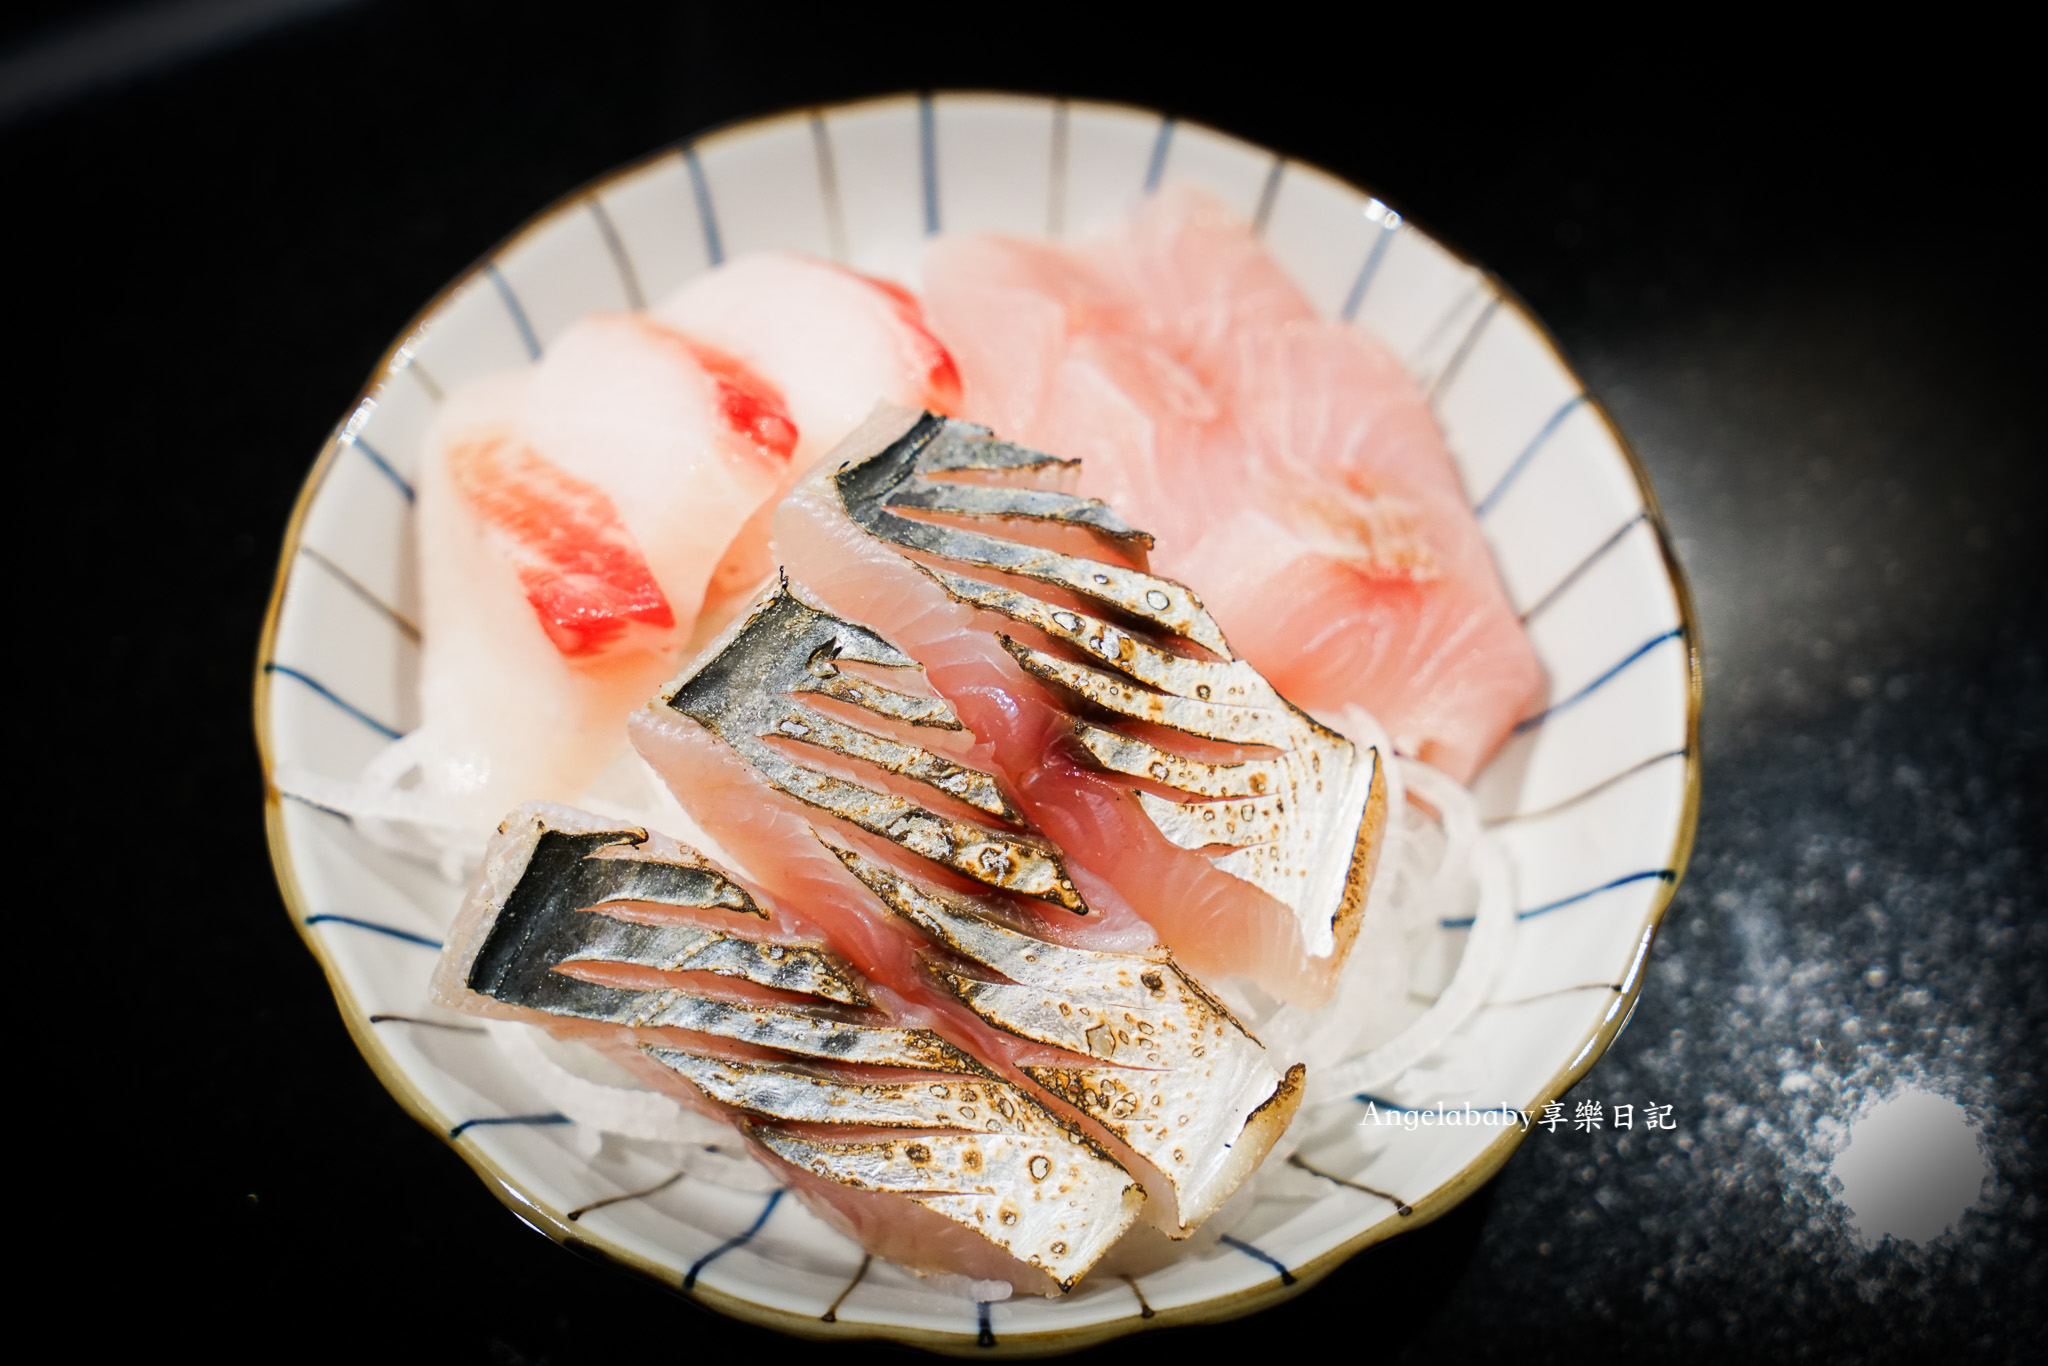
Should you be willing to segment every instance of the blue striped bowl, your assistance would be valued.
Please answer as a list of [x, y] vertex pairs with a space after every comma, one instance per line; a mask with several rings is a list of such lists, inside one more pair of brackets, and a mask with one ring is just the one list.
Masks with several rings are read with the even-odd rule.
[[[1480, 1101], [1536, 1112], [1578, 1079], [1629, 1020], [1646, 953], [1689, 851], [1697, 800], [1698, 667], [1691, 610], [1643, 469], [1541, 327], [1493, 277], [1445, 249], [1379, 200], [1322, 172], [1202, 127], [1128, 107], [963, 93], [878, 100], [751, 121], [657, 155], [576, 192], [536, 218], [431, 302], [390, 350], [314, 465], [293, 516], [261, 649], [255, 715], [267, 773], [286, 760], [343, 779], [414, 722], [418, 640], [411, 484], [424, 432], [444, 392], [476, 376], [525, 363], [584, 313], [642, 306], [734, 253], [770, 247], [812, 252], [908, 283], [929, 234], [988, 230], [1058, 239], [1109, 224], [1161, 182], [1191, 181], [1243, 212], [1317, 307], [1373, 333], [1402, 358], [1431, 397], [1513, 601], [1521, 607], [1553, 688], [1547, 709], [1526, 722], [1476, 786], [1510, 857], [1522, 921], [1514, 964], [1458, 1040]], [[613, 1141], [598, 1154], [509, 1068], [485, 1039], [430, 1009], [426, 980], [459, 893], [428, 870], [372, 847], [338, 816], [282, 797], [273, 783], [266, 811], [282, 892], [361, 1049], [402, 1105], [448, 1140], [522, 1218], [748, 1320], [811, 1336], [884, 1336], [944, 1351], [1058, 1352], [1149, 1326], [1241, 1315], [1287, 1298], [1366, 1246], [1439, 1215], [1493, 1174], [1519, 1142], [1520, 1128], [1334, 1126], [1302, 1156], [1333, 1179], [1257, 1202], [1225, 1241], [1139, 1282], [1112, 1277], [1063, 1299], [972, 1305], [864, 1255], [796, 1202], [683, 1179], [642, 1198], [612, 1199], [659, 1183], [669, 1169], [651, 1152]]]

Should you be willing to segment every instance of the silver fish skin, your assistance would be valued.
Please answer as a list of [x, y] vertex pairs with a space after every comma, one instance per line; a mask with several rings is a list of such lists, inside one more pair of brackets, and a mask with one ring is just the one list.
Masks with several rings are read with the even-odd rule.
[[1063, 1290], [1070, 1289], [1132, 1224], [1143, 1201], [1142, 1189], [1119, 1164], [1016, 1087], [980, 1072], [896, 1082], [838, 1082], [665, 1048], [648, 1048], [647, 1053], [716, 1100], [767, 1119], [920, 1131], [839, 1141], [760, 1124], [750, 1127], [752, 1137], [784, 1160], [849, 1189], [899, 1194], [964, 1226], [1042, 1271]]
[[1297, 1063], [1281, 1074], [1257, 1039], [1162, 948], [1138, 954], [1087, 950], [1027, 935], [984, 914], [964, 898], [915, 881], [852, 850], [832, 846], [835, 854], [889, 911], [911, 922], [936, 944], [1008, 980], [986, 980], [933, 964], [933, 976], [981, 1019], [1005, 1033], [1098, 1060], [1098, 1065], [1024, 1066], [1024, 1073], [1101, 1126], [1156, 1168], [1171, 1188], [1175, 1218], [1168, 1236], [1186, 1237], [1228, 1199], [1284, 1131], [1300, 1103], [1305, 1069]]
[[[880, 450], [845, 461], [829, 478], [847, 517], [877, 540], [892, 544], [954, 600], [1015, 621], [1075, 651], [1067, 658], [1001, 635], [1001, 642], [1024, 671], [1106, 712], [1210, 740], [1270, 749], [1273, 755], [1234, 763], [1207, 763], [1117, 729], [1074, 719], [1075, 742], [1100, 768], [1177, 790], [1185, 801], [1136, 788], [1137, 803], [1163, 836], [1180, 848], [1202, 851], [1219, 870], [1259, 888], [1287, 907], [1311, 956], [1342, 956], [1356, 930], [1385, 817], [1386, 785], [1377, 749], [1362, 749], [1288, 703], [1254, 667], [1234, 655], [1213, 618], [1186, 586], [1130, 568], [1029, 545], [994, 533], [919, 520], [901, 512], [942, 512], [961, 519], [1037, 521], [1075, 527], [1124, 545], [1150, 543], [1103, 503], [1042, 490], [965, 482], [945, 477], [1041, 469], [1055, 459], [999, 440], [987, 428], [927, 413]], [[1202, 653], [1165, 650], [1105, 617], [1056, 605], [1014, 585], [1017, 579], [1042, 583], [1100, 606], [1158, 636], [1186, 641]], [[951, 564], [996, 572], [998, 582], [957, 571]]]
[[664, 689], [655, 703], [688, 717], [746, 761], [774, 787], [797, 800], [985, 885], [1087, 914], [1087, 904], [1069, 876], [1057, 850], [1036, 835], [939, 814], [893, 792], [859, 783], [805, 763], [774, 740], [825, 751], [946, 794], [1015, 828], [1024, 822], [992, 776], [895, 738], [844, 723], [801, 701], [806, 694], [828, 696], [893, 722], [958, 730], [961, 723], [945, 702], [889, 689], [841, 671], [840, 660], [891, 669], [916, 669], [918, 663], [868, 628], [803, 603], [784, 577], [684, 674]]
[[[890, 842], [868, 857], [842, 846], [828, 822], [800, 823], [897, 918], [933, 944], [1005, 976], [1005, 983], [971, 980], [941, 969], [890, 981], [898, 990], [919, 991], [935, 984], [969, 1012], [1019, 1045], [1049, 1045], [1073, 1055], [1072, 1064], [1015, 1072], [1055, 1095], [1109, 1141], [1152, 1168], [1139, 1178], [1158, 1199], [1149, 1212], [1170, 1236], [1186, 1237], [1240, 1185], [1290, 1119], [1299, 1098], [1299, 1073], [1276, 1067], [1238, 1021], [1161, 951], [1152, 957], [1086, 951], [1006, 928], [917, 870], [932, 864], [968, 872], [997, 894], [1028, 892], [1002, 863], [991, 870], [939, 853], [895, 823], [903, 798], [802, 767], [776, 736], [862, 759], [863, 750], [837, 740], [798, 699], [850, 660], [888, 668], [914, 667], [912, 658], [867, 626], [811, 607], [785, 579], [655, 703], [656, 710], [687, 717], [781, 792]], [[863, 898], [846, 901], [835, 876], [807, 880], [807, 896], [832, 898], [835, 915], [875, 919]], [[748, 848], [747, 857], [793, 867], [807, 854], [785, 844]], [[1035, 837], [1017, 837], [1046, 858], [1065, 877], [1058, 850]], [[950, 708], [927, 716], [930, 724], [959, 725]], [[675, 790], [686, 804], [694, 799], [685, 780]], [[1042, 1056], [1044, 1050], [1025, 1046], [1016, 1054]]]
[[[870, 988], [830, 949], [755, 939], [771, 916], [754, 895], [700, 854], [663, 837], [566, 808], [535, 803], [507, 818], [436, 972], [436, 999], [455, 1008], [540, 1022], [592, 1022], [630, 1031], [678, 1028], [772, 1051], [781, 1058], [739, 1060], [675, 1043], [670, 1036], [639, 1036], [633, 1048], [704, 1108], [736, 1123], [762, 1150], [846, 1190], [902, 1196], [974, 1233], [1042, 1275], [1055, 1291], [1069, 1290], [1139, 1216], [1145, 1191], [1116, 1160], [1037, 1100], [931, 1029], [896, 1025], [870, 1006]], [[682, 987], [636, 990], [584, 980], [561, 970], [595, 962], [722, 973], [812, 998], [813, 1004], [738, 1002]], [[715, 910], [735, 916], [732, 931], [622, 919], [617, 912], [626, 901]], [[900, 1070], [900, 1082], [843, 1072], [845, 1064]], [[820, 1136], [818, 1125], [846, 1126], [847, 1138]]]

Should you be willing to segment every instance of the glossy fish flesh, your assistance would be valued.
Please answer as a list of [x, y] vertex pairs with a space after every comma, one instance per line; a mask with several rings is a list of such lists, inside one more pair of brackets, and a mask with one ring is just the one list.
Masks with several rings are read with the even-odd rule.
[[924, 664], [934, 685], [984, 741], [1026, 815], [1057, 842], [1098, 908], [1126, 907], [1157, 930], [1181, 961], [1202, 974], [1244, 973], [1281, 998], [1315, 1005], [1326, 997], [1355, 937], [1387, 814], [1382, 758], [1306, 716], [1234, 650], [1192, 590], [1142, 568], [1149, 539], [1105, 504], [1059, 490], [1074, 464], [994, 438], [987, 429], [930, 414], [883, 410], [781, 505], [775, 526], [778, 553], [825, 605], [869, 621]]
[[779, 581], [709, 650], [632, 720], [634, 743], [693, 817], [781, 903], [801, 907], [867, 980], [943, 1015], [974, 1056], [1078, 1125], [1128, 1168], [1151, 1197], [1146, 1216], [1172, 1236], [1185, 1236], [1229, 1197], [1286, 1126], [1299, 1102], [1302, 1070], [1272, 1057], [1125, 905], [1097, 910], [1070, 873], [1065, 853], [1029, 826], [1012, 790], [986, 768], [982, 747], [947, 701], [932, 694], [915, 660], [873, 629], [805, 602], [796, 584]]

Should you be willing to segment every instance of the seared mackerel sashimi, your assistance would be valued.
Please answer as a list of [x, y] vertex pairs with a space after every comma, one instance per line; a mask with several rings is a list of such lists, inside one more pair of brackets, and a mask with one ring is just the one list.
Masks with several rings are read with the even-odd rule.
[[828, 608], [861, 616], [923, 663], [933, 684], [984, 742], [1023, 812], [1067, 854], [1070, 876], [1097, 910], [1146, 920], [1182, 962], [1201, 975], [1246, 974], [1275, 996], [1313, 1006], [1327, 998], [1357, 932], [1387, 812], [1382, 760], [1298, 710], [1234, 651], [1190, 588], [1144, 572], [1149, 537], [1102, 503], [1063, 492], [1077, 464], [995, 439], [987, 429], [927, 413], [882, 409], [788, 498], [777, 512], [775, 544], [782, 561]]
[[948, 702], [932, 694], [914, 659], [869, 628], [806, 603], [797, 585], [777, 583], [687, 671], [632, 719], [633, 742], [703, 828], [783, 904], [800, 907], [869, 982], [938, 1013], [974, 1057], [1078, 1124], [1135, 1175], [1149, 1195], [1146, 1216], [1172, 1237], [1187, 1236], [1244, 1181], [1289, 1122], [1300, 1099], [1302, 1069], [1272, 1058], [1222, 1004], [1177, 964], [1154, 930], [1119, 900], [1106, 911], [1091, 906], [1058, 848], [1029, 828], [1010, 789], [986, 770], [983, 749]]
[[819, 926], [780, 908], [701, 855], [659, 834], [554, 805], [529, 804], [508, 817], [490, 847], [484, 874], [462, 910], [435, 975], [436, 998], [457, 1010], [539, 1024], [558, 1036], [588, 1042], [694, 1110], [736, 1126], [780, 1181], [869, 1251], [909, 1267], [1004, 1281], [1028, 1293], [1069, 1289], [1127, 1230], [1145, 1199], [1126, 1168], [1022, 1087], [1004, 1080], [964, 1049], [944, 1016], [867, 980], [825, 942]]

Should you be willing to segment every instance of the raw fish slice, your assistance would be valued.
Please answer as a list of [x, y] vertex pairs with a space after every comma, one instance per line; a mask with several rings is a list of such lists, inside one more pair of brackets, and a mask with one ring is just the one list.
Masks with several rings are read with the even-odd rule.
[[513, 438], [491, 434], [453, 444], [446, 457], [455, 489], [488, 528], [517, 575], [544, 633], [564, 658], [577, 661], [646, 650], [669, 651], [676, 647], [674, 614], [610, 499], [600, 490], [559, 469]]
[[[1198, 974], [1247, 974], [1278, 997], [1313, 1005], [1325, 998], [1355, 937], [1385, 818], [1385, 784], [1377, 751], [1360, 749], [1299, 711], [1233, 651], [1196, 595], [1127, 563], [1146, 539], [1103, 504], [1024, 483], [984, 483], [1000, 473], [1028, 480], [1063, 463], [956, 420], [884, 410], [779, 508], [777, 549], [827, 605], [864, 614], [923, 661], [935, 686], [992, 748], [1024, 811], [1066, 851], [1079, 885], [1107, 885], [1094, 905], [1131, 907]], [[1050, 529], [1091, 534], [1126, 562], [1087, 558], [1044, 547]]]
[[1171, 1236], [1185, 1236], [1227, 1198], [1285, 1127], [1299, 1101], [1301, 1070], [1282, 1071], [1240, 1024], [1176, 965], [1151, 928], [1117, 900], [1091, 907], [1056, 849], [1024, 828], [1009, 791], [967, 760], [975, 748], [946, 701], [881, 683], [875, 673], [915, 686], [916, 662], [872, 630], [813, 608], [780, 582], [695, 664], [632, 720], [633, 742], [694, 817], [774, 895], [825, 926], [831, 941], [877, 987], [945, 1013], [974, 1055], [1013, 1083], [1056, 1095], [1155, 1198], [1149, 1214]]
[[1319, 317], [1244, 225], [1201, 195], [1171, 190], [1154, 197], [1122, 236], [1074, 250], [990, 238], [941, 240], [927, 253], [927, 311], [962, 365], [963, 412], [1021, 441], [1084, 460], [1079, 490], [1109, 502], [1155, 531], [1154, 566], [1165, 574], [1201, 581], [1206, 603], [1243, 655], [1299, 705], [1325, 710], [1363, 704], [1407, 750], [1467, 781], [1542, 693], [1542, 672], [1506, 599], [1428, 405], [1385, 349], [1354, 329]]
[[845, 849], [833, 850], [884, 906], [971, 967], [1002, 975], [995, 979], [933, 959], [925, 962], [930, 975], [980, 1019], [1011, 1036], [1066, 1050], [1076, 1058], [1019, 1063], [1024, 1074], [1100, 1126], [1131, 1152], [1163, 1177], [1174, 1203], [1173, 1236], [1186, 1236], [1216, 1210], [1257, 1167], [1299, 1106], [1305, 1070], [1298, 1062], [1278, 1078], [1265, 1052], [1225, 1008], [1161, 948], [1140, 954], [1094, 951], [1024, 933], [981, 911], [972, 901], [921, 883]]
[[369, 782], [393, 788], [410, 768], [418, 781], [398, 797], [428, 804], [449, 828], [481, 828], [519, 800], [582, 795], [624, 748], [622, 721], [670, 672], [726, 546], [783, 482], [797, 435], [774, 389], [736, 360], [644, 319], [601, 314], [572, 326], [531, 370], [487, 378], [451, 394], [431, 432], [419, 480], [418, 537], [423, 608], [422, 725], [377, 762]]
[[734, 357], [781, 390], [800, 437], [795, 462], [806, 468], [859, 425], [878, 400], [950, 412], [960, 401], [959, 377], [952, 357], [926, 327], [916, 299], [898, 287], [820, 260], [782, 251], [752, 253], [698, 277], [652, 309], [653, 320]]
[[[820, 260], [791, 253], [763, 252], [745, 255], [692, 281], [653, 309], [654, 320], [737, 359], [781, 391], [799, 435], [777, 496], [862, 422], [877, 401], [949, 412], [960, 404], [959, 376], [952, 357], [927, 328], [915, 298], [899, 287]], [[734, 537], [709, 584], [705, 599], [714, 630], [749, 599], [774, 566], [767, 550], [772, 499]]]
[[757, 509], [776, 495], [790, 470], [800, 433], [778, 389], [739, 359], [642, 316], [599, 313], [572, 326], [555, 342], [534, 372], [524, 425], [532, 444], [560, 467], [602, 489], [615, 501], [680, 619], [693, 620], [727, 547]]
[[508, 375], [475, 384], [449, 396], [418, 478], [417, 531], [422, 599], [421, 725], [378, 759], [365, 781], [370, 788], [396, 787], [407, 769], [417, 769], [417, 783], [396, 795], [426, 803], [449, 829], [485, 828], [520, 797], [582, 792], [620, 749], [619, 722], [667, 672], [682, 634], [672, 599], [662, 590], [613, 498], [536, 453], [524, 437], [525, 377]]
[[[1206, 466], [1225, 469], [1233, 457], [1265, 475], [1253, 512], [1214, 517], [1198, 542], [1157, 556], [1164, 572], [1195, 572], [1196, 565], [1242, 566], [1205, 587], [1210, 605], [1248, 659], [1269, 661], [1274, 684], [1305, 706], [1334, 710], [1361, 701], [1386, 725], [1397, 745], [1467, 783], [1513, 725], [1540, 702], [1545, 680], [1527, 636], [1503, 592], [1495, 566], [1426, 406], [1389, 356], [1352, 329], [1318, 321], [1245, 334], [1227, 359], [1237, 412], [1233, 445]], [[1275, 522], [1291, 533], [1276, 539]]]
[[[996, 1077], [932, 1027], [928, 1016], [869, 986], [830, 948], [802, 941], [804, 926], [695, 852], [643, 829], [621, 828], [568, 808], [535, 804], [507, 818], [436, 970], [436, 999], [459, 1010], [534, 1023], [595, 1046], [692, 1109], [735, 1125], [776, 1176], [870, 1251], [916, 1268], [1002, 1280], [1038, 1294], [1068, 1290], [1130, 1226], [1145, 1197], [1121, 1166], [1020, 1088]], [[689, 975], [706, 970], [773, 990], [773, 999], [736, 999]], [[621, 971], [661, 974], [636, 986], [617, 985]]]

